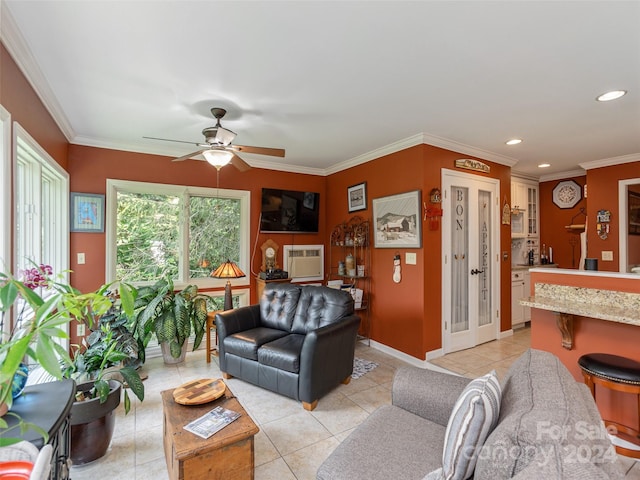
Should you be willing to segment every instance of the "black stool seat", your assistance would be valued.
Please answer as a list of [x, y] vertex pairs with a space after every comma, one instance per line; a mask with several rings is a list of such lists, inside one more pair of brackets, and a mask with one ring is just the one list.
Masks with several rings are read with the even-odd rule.
[[594, 353], [584, 355], [579, 358], [578, 363], [581, 368], [591, 374], [611, 381], [633, 385], [640, 385], [640, 363], [631, 359], [611, 354]]

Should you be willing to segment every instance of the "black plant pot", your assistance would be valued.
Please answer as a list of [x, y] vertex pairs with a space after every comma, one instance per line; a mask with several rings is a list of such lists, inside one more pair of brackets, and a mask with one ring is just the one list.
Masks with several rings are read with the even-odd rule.
[[[114, 411], [120, 403], [121, 395], [121, 384], [114, 380], [109, 380], [110, 391], [105, 403], [101, 403], [99, 398], [73, 403], [71, 411], [71, 459], [74, 465], [82, 465], [98, 459], [105, 455], [112, 439], [115, 421]], [[80, 384], [76, 387], [76, 391], [88, 392], [93, 386], [93, 381]]]

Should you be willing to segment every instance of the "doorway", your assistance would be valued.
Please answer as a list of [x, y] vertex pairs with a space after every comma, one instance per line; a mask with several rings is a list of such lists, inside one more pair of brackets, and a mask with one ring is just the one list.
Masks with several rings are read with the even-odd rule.
[[442, 262], [442, 313], [443, 354], [469, 348], [496, 339], [499, 327], [500, 283], [499, 255], [500, 233], [499, 180], [443, 169], [442, 173], [443, 205], [444, 210], [442, 236], [443, 253]]

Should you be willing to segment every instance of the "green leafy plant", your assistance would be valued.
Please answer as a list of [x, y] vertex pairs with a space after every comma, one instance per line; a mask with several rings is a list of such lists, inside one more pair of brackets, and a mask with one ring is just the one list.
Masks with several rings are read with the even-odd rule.
[[[13, 402], [12, 393], [12, 381], [19, 369], [22, 362], [29, 358], [41, 365], [49, 374], [58, 379], [62, 378], [61, 364], [72, 362], [68, 353], [55, 339], [68, 339], [64, 326], [74, 318], [62, 302], [63, 294], [50, 282], [49, 275], [53, 274], [49, 265], [39, 265], [24, 272], [24, 279], [21, 281], [6, 273], [0, 273], [0, 350], [0, 403], [10, 408]], [[47, 440], [47, 433], [35, 425], [20, 420], [13, 428], [23, 432], [30, 428], [35, 430]], [[15, 443], [20, 438], [13, 438], [5, 431], [0, 441], [0, 446]], [[12, 309], [17, 310], [14, 326], [5, 329], [4, 325], [10, 326], [9, 320]], [[8, 428], [7, 421], [0, 417], [0, 428]], [[6, 415], [18, 416], [10, 412]], [[37, 293], [35, 289], [39, 290], [42, 294]]]
[[78, 382], [93, 381], [95, 385], [86, 393], [80, 392], [76, 393], [76, 402], [98, 397], [101, 403], [105, 402], [109, 393], [109, 379], [117, 379], [127, 387], [123, 389], [125, 413], [130, 411], [131, 402], [128, 392], [129, 388], [140, 401], [144, 401], [144, 386], [136, 368], [139, 364], [137, 343], [132, 333], [128, 330], [127, 325], [134, 313], [134, 306], [137, 290], [132, 285], [120, 283], [120, 298], [106, 289], [103, 293], [104, 297], [109, 299], [110, 304], [109, 309], [97, 318], [93, 318], [93, 309], [87, 309], [82, 296], [66, 296], [67, 306], [74, 311], [81, 311], [90, 318], [92, 331], [77, 350], [72, 363], [64, 372], [66, 377], [73, 378]]
[[143, 287], [138, 290], [138, 296], [135, 303], [136, 313], [132, 326], [132, 330], [144, 351], [151, 337], [154, 333], [159, 343], [164, 342], [168, 344], [172, 356], [177, 359], [182, 353], [182, 348], [193, 331], [195, 335], [193, 350], [198, 349], [204, 335], [207, 318], [207, 296], [198, 293], [197, 285], [189, 285], [179, 292], [175, 292], [173, 282], [169, 279], [162, 279], [151, 286]]

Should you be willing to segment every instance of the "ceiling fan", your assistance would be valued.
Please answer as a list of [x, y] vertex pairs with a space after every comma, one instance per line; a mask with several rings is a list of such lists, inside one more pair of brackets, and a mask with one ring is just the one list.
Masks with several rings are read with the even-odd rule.
[[[188, 160], [201, 154], [207, 162], [219, 169], [231, 162], [236, 168], [242, 172], [248, 170], [252, 167], [236, 154], [242, 152], [280, 157], [285, 157], [285, 150], [283, 149], [236, 145], [231, 144], [237, 134], [221, 126], [220, 121], [227, 112], [224, 108], [215, 107], [211, 109], [212, 115], [216, 118], [217, 122], [215, 126], [206, 128], [201, 131], [205, 138], [205, 143], [191, 142], [152, 137], [144, 137], [142, 138], [192, 144], [198, 146], [199, 150], [177, 158], [173, 159], [174, 162]], [[200, 160], [200, 158], [194, 158]]]

